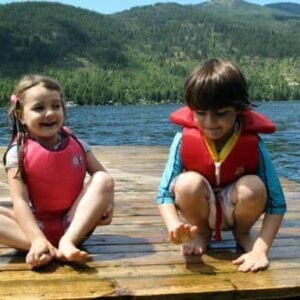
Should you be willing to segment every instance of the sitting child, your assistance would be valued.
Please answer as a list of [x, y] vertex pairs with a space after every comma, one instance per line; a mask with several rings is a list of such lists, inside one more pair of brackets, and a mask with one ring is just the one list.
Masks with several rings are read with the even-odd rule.
[[[111, 222], [113, 214], [114, 190], [114, 181], [94, 155], [90, 147], [86, 142], [77, 139], [71, 131], [63, 126], [66, 113], [62, 90], [58, 82], [48, 77], [37, 75], [31, 75], [23, 77], [16, 87], [11, 98], [11, 106], [9, 114], [12, 122], [12, 134], [11, 141], [4, 155], [4, 164], [7, 172], [9, 189], [14, 209], [0, 207], [0, 243], [19, 249], [28, 250], [26, 261], [30, 269], [47, 264], [53, 259], [68, 261], [81, 261], [87, 258], [87, 252], [80, 250], [77, 246], [99, 225], [105, 225]], [[84, 186], [86, 172], [92, 176]]]

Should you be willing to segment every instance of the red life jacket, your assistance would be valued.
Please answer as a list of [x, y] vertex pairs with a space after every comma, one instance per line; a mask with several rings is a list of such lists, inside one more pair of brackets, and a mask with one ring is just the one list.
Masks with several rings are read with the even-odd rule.
[[184, 107], [171, 114], [170, 119], [173, 123], [183, 126], [183, 131], [181, 149], [181, 156], [183, 164], [185, 170], [196, 171], [203, 175], [210, 183], [213, 188], [225, 186], [235, 181], [240, 177], [247, 174], [253, 174], [257, 173], [259, 155], [258, 150], [258, 133], [273, 133], [275, 130], [275, 125], [266, 117], [259, 113], [249, 110], [242, 112], [242, 125], [240, 133], [234, 138], [226, 144], [219, 155], [216, 151], [213, 143], [206, 138], [202, 132], [196, 125], [194, 121], [193, 113], [188, 107]]
[[68, 134], [65, 148], [57, 150], [50, 150], [45, 148], [37, 142], [31, 139], [27, 139], [24, 149], [24, 168], [30, 199], [33, 206], [34, 214], [41, 220], [49, 214], [61, 214], [68, 211], [78, 196], [82, 189], [86, 172], [86, 164], [85, 153], [82, 147], [75, 138]]

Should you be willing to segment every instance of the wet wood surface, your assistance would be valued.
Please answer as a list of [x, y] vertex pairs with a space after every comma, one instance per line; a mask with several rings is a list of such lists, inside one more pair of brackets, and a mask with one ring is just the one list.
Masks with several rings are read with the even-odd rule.
[[[64, 264], [54, 262], [36, 271], [29, 271], [24, 262], [25, 254], [0, 245], [0, 299], [90, 299], [94, 298], [111, 299], [221, 299], [296, 299], [300, 298], [300, 185], [292, 181], [281, 179], [288, 205], [288, 211], [270, 254], [271, 266], [267, 271], [255, 273], [239, 273], [230, 261], [241, 254], [241, 250], [237, 248], [230, 232], [225, 232], [222, 243], [211, 243], [210, 248], [203, 257], [183, 257], [179, 250], [180, 246], [168, 243], [165, 228], [159, 215], [155, 200], [157, 187], [169, 150], [163, 147], [121, 146], [119, 147], [93, 147], [94, 152], [116, 180], [116, 204], [113, 222], [110, 226], [97, 227], [94, 233], [82, 246], [90, 253], [90, 259], [86, 265]], [[4, 168], [0, 168], [0, 205], [11, 206]], [[258, 221], [253, 228], [257, 232], [262, 221]], [[3, 147], [0, 151], [2, 157]]]

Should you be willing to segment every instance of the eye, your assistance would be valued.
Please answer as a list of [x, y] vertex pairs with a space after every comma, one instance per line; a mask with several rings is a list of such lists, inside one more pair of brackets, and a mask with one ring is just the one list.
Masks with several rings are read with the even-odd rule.
[[206, 113], [206, 111], [196, 111], [197, 116], [204, 116]]
[[59, 103], [52, 105], [52, 108], [56, 110], [59, 110], [61, 108], [61, 104]]
[[38, 112], [42, 111], [44, 108], [44, 106], [39, 105], [37, 106], [32, 107], [32, 110]]
[[221, 111], [217, 111], [216, 114], [219, 118], [220, 117], [227, 115], [229, 111], [227, 110], [219, 110]]

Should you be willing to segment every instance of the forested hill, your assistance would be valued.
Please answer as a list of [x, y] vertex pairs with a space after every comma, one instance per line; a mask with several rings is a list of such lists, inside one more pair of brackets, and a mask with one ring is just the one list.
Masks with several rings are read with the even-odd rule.
[[183, 82], [188, 73], [200, 62], [210, 57], [220, 57], [231, 60], [240, 65], [249, 81], [252, 99], [300, 99], [299, 71], [300, 63], [300, 20], [298, 4], [276, 4], [265, 6], [254, 5], [241, 0], [213, 0], [196, 5], [181, 5], [173, 3], [137, 7], [117, 14], [106, 15], [57, 3], [39, 2], [25, 2], [0, 5], [0, 100], [2, 104], [6, 102], [16, 79], [27, 73], [43, 73], [57, 78], [63, 85], [67, 100], [82, 104], [134, 103], [141, 102], [181, 101]]
[[269, 4], [265, 6], [267, 7], [279, 10], [293, 14], [295, 14], [300, 15], [300, 6], [299, 4], [291, 3], [275, 3], [273, 4]]

